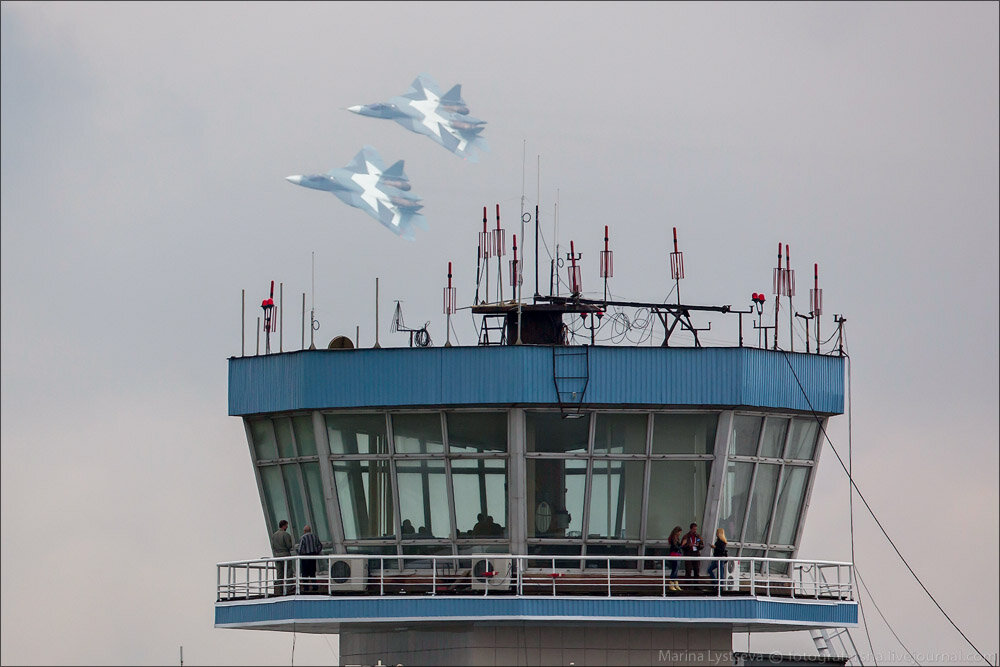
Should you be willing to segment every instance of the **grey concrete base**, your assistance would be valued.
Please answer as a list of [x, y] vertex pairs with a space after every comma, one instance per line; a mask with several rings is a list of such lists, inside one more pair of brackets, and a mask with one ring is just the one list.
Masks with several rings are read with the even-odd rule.
[[565, 626], [532, 624], [509, 624], [458, 623], [415, 626], [389, 626], [341, 628], [340, 639], [341, 665], [426, 665], [511, 666], [544, 665], [732, 665], [732, 633], [729, 627], [710, 628], [588, 625]]

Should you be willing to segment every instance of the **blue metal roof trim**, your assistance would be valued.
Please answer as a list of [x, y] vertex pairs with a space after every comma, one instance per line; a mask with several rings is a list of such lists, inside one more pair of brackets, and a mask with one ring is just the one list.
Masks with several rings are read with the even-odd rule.
[[216, 626], [233, 626], [283, 622], [332, 621], [344, 623], [378, 622], [405, 619], [424, 621], [485, 618], [494, 619], [611, 619], [660, 621], [664, 622], [696, 620], [785, 625], [799, 624], [838, 627], [857, 623], [857, 604], [853, 602], [818, 602], [800, 599], [776, 601], [764, 599], [698, 598], [686, 599], [641, 598], [552, 598], [478, 597], [439, 597], [415, 599], [385, 597], [381, 598], [314, 598], [285, 600], [267, 603], [255, 602], [216, 605]]
[[[313, 409], [411, 406], [557, 404], [551, 346], [493, 346], [489, 347], [409, 348], [349, 350], [316, 350], [229, 359], [229, 415], [241, 415]], [[844, 405], [843, 358], [747, 348], [593, 347], [589, 349], [589, 377], [584, 404], [750, 407], [810, 411], [810, 406], [821, 414], [842, 414]]]

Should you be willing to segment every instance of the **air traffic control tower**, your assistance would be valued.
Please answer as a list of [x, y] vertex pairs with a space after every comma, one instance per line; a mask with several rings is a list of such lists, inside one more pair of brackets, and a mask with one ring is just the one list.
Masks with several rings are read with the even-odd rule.
[[[835, 342], [829, 350], [792, 351], [773, 339], [778, 334], [756, 293], [748, 310], [666, 303], [647, 304], [584, 298], [573, 265], [567, 294], [506, 301], [477, 297], [472, 309], [482, 322], [478, 346], [432, 346], [425, 330], [410, 347], [357, 349], [346, 338], [331, 340], [331, 348], [234, 357], [229, 360], [229, 414], [243, 419], [268, 537], [285, 518], [296, 545], [308, 524], [324, 545], [322, 554], [253, 559], [217, 564], [216, 628], [340, 634], [341, 665], [602, 665], [733, 664], [732, 633], [810, 630], [818, 641], [831, 629], [858, 623], [852, 565], [797, 557], [827, 420], [844, 411], [844, 367]], [[627, 307], [646, 313], [648, 339], [637, 345], [600, 344], [601, 327]], [[677, 525], [686, 534], [694, 522], [707, 547], [697, 555], [671, 556], [669, 537]], [[739, 334], [739, 346], [704, 346], [695, 322], [709, 318]], [[773, 287], [781, 300], [794, 294], [794, 276], [779, 266]], [[728, 537], [728, 558], [711, 558], [717, 527]], [[807, 314], [820, 322], [821, 301], [818, 283]], [[454, 312], [454, 293], [445, 288], [445, 313]], [[744, 324], [757, 345], [744, 345]], [[671, 273], [676, 281], [683, 277], [682, 261]]]

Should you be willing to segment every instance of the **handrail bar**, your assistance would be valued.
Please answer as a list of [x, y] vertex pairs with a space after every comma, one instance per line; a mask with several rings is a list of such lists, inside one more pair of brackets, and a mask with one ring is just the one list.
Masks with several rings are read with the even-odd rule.
[[[335, 590], [365, 591], [377, 583], [379, 597], [409, 590], [434, 595], [444, 591], [482, 590], [482, 595], [509, 593], [512, 587], [515, 595], [540, 594], [540, 584], [552, 596], [572, 594], [574, 590], [594, 591], [600, 585], [608, 598], [622, 593], [648, 595], [653, 591], [662, 598], [674, 591], [721, 596], [727, 594], [773, 597], [777, 595], [799, 599], [831, 598], [854, 601], [855, 591], [853, 565], [847, 562], [755, 557], [593, 555], [477, 554], [331, 554], [271, 557], [217, 563], [217, 600], [265, 598], [289, 594], [333, 594]], [[688, 575], [667, 577], [667, 563], [716, 562], [718, 569], [714, 576]], [[333, 577], [334, 561], [363, 561], [369, 565], [359, 577], [352, 566]], [[501, 563], [506, 570], [475, 572], [470, 562], [484, 559]], [[303, 578], [302, 563], [311, 561], [326, 567]], [[836, 568], [835, 581], [829, 581], [824, 572]], [[628, 563], [629, 567], [613, 567], [613, 563]]]

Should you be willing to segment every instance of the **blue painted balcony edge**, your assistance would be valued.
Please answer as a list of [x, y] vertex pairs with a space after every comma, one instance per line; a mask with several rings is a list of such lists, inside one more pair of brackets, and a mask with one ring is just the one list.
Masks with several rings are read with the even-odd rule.
[[[313, 350], [229, 359], [229, 414], [233, 416], [300, 410], [377, 407], [423, 407], [481, 405], [553, 405], [559, 402], [553, 377], [553, 348], [548, 346], [478, 346], [474, 347]], [[587, 377], [583, 405], [742, 407], [810, 412], [810, 407], [825, 416], [844, 413], [844, 371], [842, 357], [742, 348], [596, 347], [589, 347]]]
[[554, 598], [478, 597], [426, 597], [418, 599], [384, 598], [317, 598], [305, 597], [262, 602], [241, 602], [217, 603], [215, 611], [215, 626], [220, 627], [247, 627], [288, 623], [328, 623], [349, 625], [355, 623], [404, 622], [505, 621], [579, 621], [684, 623], [697, 622], [731, 624], [774, 625], [776, 630], [793, 627], [841, 627], [857, 625], [857, 603], [852, 601], [779, 600], [755, 598], [691, 598], [687, 599], [637, 598]]

